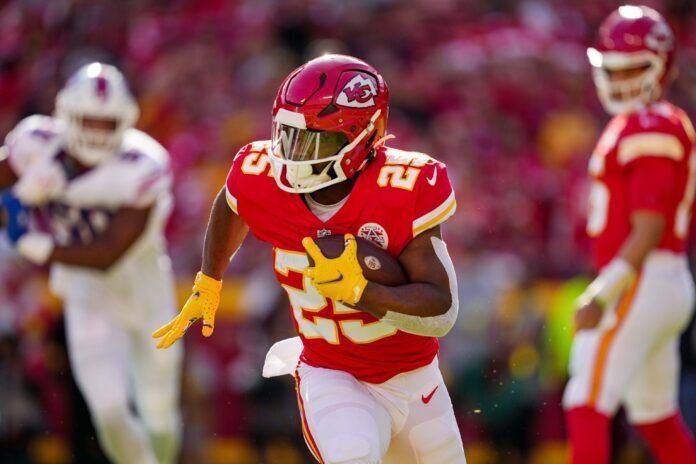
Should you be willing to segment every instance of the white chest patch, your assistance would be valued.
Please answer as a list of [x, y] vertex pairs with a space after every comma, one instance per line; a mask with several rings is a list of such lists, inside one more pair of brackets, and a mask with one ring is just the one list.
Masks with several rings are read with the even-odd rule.
[[388, 245], [388, 236], [386, 230], [380, 225], [376, 223], [367, 223], [362, 225], [358, 231], [357, 235], [362, 238], [374, 243], [383, 249], [387, 249]]

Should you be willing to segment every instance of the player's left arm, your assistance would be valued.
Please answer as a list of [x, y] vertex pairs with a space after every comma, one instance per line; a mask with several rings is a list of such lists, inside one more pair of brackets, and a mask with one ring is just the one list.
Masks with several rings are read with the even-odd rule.
[[413, 228], [413, 238], [401, 253], [398, 259], [408, 278], [409, 283], [398, 287], [387, 287], [372, 282], [368, 283], [357, 307], [406, 332], [428, 336], [444, 336], [454, 325], [458, 312], [458, 294], [455, 270], [446, 245], [441, 236], [440, 225], [453, 215], [456, 209], [456, 202], [452, 185], [445, 164], [430, 159], [422, 169], [414, 192], [415, 198]]
[[664, 235], [667, 222], [667, 215], [671, 213], [670, 207], [675, 201], [678, 165], [672, 160], [662, 157], [648, 157], [635, 162], [628, 169], [628, 198], [630, 210], [631, 230], [614, 259], [604, 267], [582, 296], [579, 302], [580, 307], [575, 317], [575, 323], [578, 330], [596, 327], [601, 318], [604, 310], [618, 298], [635, 280], [647, 256], [659, 245]]
[[440, 337], [446, 335], [454, 325], [458, 312], [458, 295], [455, 271], [445, 243], [441, 238], [439, 225], [416, 236], [404, 250], [398, 259], [408, 278], [409, 284], [393, 287], [385, 286], [369, 281], [362, 296], [356, 307], [403, 331], [419, 335]]
[[20, 254], [36, 264], [55, 263], [60, 263], [91, 268], [99, 270], [108, 270], [124, 255], [145, 231], [153, 206], [145, 208], [138, 208], [128, 207], [117, 210], [107, 229], [90, 243], [62, 246], [56, 245], [50, 235], [36, 233], [28, 233], [19, 239], [16, 246]]

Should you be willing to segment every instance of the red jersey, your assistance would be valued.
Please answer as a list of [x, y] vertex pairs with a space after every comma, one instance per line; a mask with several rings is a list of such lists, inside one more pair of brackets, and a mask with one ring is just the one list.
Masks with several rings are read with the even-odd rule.
[[439, 345], [436, 338], [413, 335], [400, 331], [364, 312], [355, 310], [321, 296], [302, 272], [308, 265], [308, 258], [301, 243], [302, 238], [350, 233], [371, 240], [396, 257], [418, 234], [443, 222], [455, 212], [456, 203], [445, 165], [423, 154], [383, 147], [377, 150], [376, 156], [357, 177], [352, 191], [343, 206], [324, 223], [309, 210], [300, 194], [289, 193], [279, 189], [272, 175], [268, 152], [271, 142], [263, 141], [250, 144], [241, 149], [235, 158], [226, 183], [228, 203], [234, 212], [243, 218], [257, 238], [272, 245], [276, 277], [288, 294], [295, 328], [305, 345], [301, 360], [312, 366], [346, 371], [361, 380], [379, 384], [394, 376], [429, 364], [437, 353]]
[[631, 212], [639, 210], [654, 211], [664, 215], [666, 222], [665, 232], [658, 248], [679, 253], [684, 252], [688, 233], [696, 179], [696, 159], [692, 150], [696, 136], [694, 129], [687, 115], [680, 109], [667, 102], [659, 102], [633, 113], [614, 117], [609, 123], [599, 140], [590, 160], [589, 171], [592, 182], [587, 230], [593, 241], [596, 268], [601, 268], [614, 258], [631, 231]]

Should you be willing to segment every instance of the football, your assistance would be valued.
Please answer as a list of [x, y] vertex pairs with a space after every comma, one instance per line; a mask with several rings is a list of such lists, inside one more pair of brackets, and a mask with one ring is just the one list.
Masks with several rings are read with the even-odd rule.
[[[388, 286], [395, 286], [402, 285], [408, 282], [405, 272], [396, 258], [392, 256], [385, 250], [367, 240], [357, 237], [358, 255], [358, 259], [366, 279], [373, 282]], [[342, 235], [335, 236], [328, 236], [315, 239], [315, 242], [326, 258], [336, 258], [344, 251], [344, 240]], [[310, 265], [314, 264], [312, 258], [308, 255]]]

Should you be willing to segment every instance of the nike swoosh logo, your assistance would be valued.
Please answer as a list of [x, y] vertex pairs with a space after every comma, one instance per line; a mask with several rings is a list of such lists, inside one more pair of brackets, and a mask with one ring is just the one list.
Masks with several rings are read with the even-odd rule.
[[430, 184], [428, 185], [434, 186], [437, 180], [437, 170], [435, 170], [431, 178], [426, 178], [427, 182]]
[[439, 387], [439, 385], [435, 387], [429, 395], [425, 396], [422, 395], [421, 399], [424, 404], [428, 404], [432, 398], [436, 391]]
[[315, 282], [319, 285], [334, 283], [342, 281], [344, 277], [343, 278], [343, 274], [339, 272], [339, 276], [335, 279], [321, 282]]

